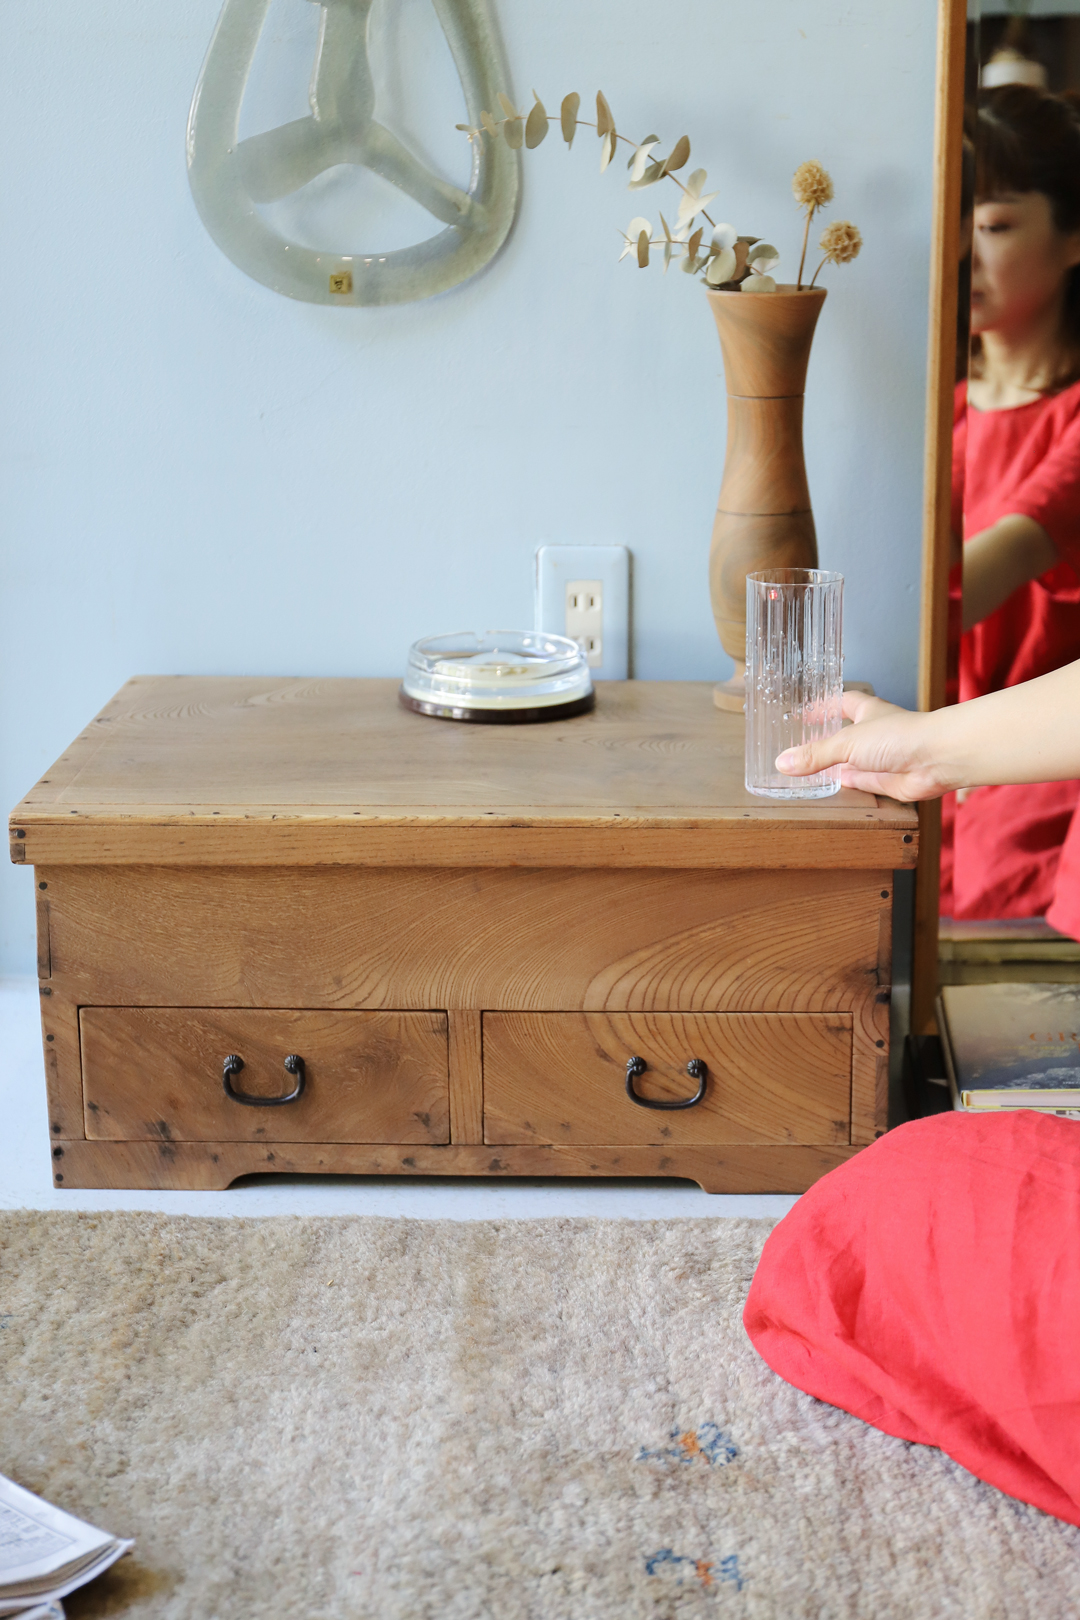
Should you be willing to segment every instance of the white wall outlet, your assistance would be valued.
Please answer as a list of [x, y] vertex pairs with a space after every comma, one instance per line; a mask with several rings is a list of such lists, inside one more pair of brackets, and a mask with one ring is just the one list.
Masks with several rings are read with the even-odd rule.
[[598, 670], [602, 667], [603, 653], [603, 580], [569, 580], [566, 585], [565, 634], [578, 642], [586, 653], [590, 670]]
[[630, 552], [625, 546], [575, 546], [543, 545], [536, 552], [535, 628], [576, 639], [585, 651], [594, 680], [625, 679], [629, 676], [630, 609]]

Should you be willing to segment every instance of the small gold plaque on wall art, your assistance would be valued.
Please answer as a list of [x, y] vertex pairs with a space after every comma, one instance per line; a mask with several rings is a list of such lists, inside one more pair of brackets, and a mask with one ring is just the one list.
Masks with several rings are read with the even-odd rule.
[[329, 289], [332, 294], [344, 295], [351, 294], [353, 290], [353, 280], [351, 271], [345, 271], [330, 274], [329, 281]]

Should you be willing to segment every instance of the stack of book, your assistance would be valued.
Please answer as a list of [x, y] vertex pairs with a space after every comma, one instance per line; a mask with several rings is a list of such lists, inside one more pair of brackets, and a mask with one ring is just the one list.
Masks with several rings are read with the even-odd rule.
[[20, 1615], [25, 1620], [43, 1620], [64, 1614], [59, 1600], [104, 1571], [134, 1545], [131, 1540], [121, 1540], [74, 1517], [0, 1475], [0, 1616]]
[[938, 1001], [938, 1023], [955, 1108], [971, 1111], [1003, 1110], [1023, 1108], [1064, 1115], [1080, 1115], [1080, 984], [1005, 983], [945, 986]]

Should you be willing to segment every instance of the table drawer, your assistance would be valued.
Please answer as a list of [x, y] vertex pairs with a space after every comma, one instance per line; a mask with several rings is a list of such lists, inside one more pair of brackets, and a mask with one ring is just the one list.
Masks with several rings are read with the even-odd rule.
[[[441, 1012], [355, 1012], [173, 1008], [82, 1007], [80, 1021], [86, 1136], [106, 1140], [448, 1143], [449, 1137], [447, 1017]], [[276, 1106], [246, 1104], [240, 1097], [278, 1098], [297, 1088], [302, 1072], [303, 1086], [295, 1100]], [[243, 1062], [228, 1078], [236, 1097], [227, 1095], [223, 1081], [224, 1060], [235, 1053]], [[302, 1061], [289, 1072], [284, 1060], [295, 1055]]]
[[714, 1012], [849, 1009], [886, 980], [881, 949], [889, 943], [891, 874], [856, 871], [739, 871], [318, 868], [164, 868], [116, 867], [46, 869], [49, 956], [82, 1004], [340, 1008], [344, 1011], [464, 1007], [505, 1011], [581, 1010]]
[[[492, 1144], [548, 1143], [613, 1146], [767, 1143], [837, 1144], [849, 1141], [852, 1034], [851, 1014], [516, 1013], [496, 1012], [483, 1014], [484, 1142]], [[695, 1106], [668, 1112], [641, 1106], [626, 1094], [627, 1061], [636, 1056], [647, 1066], [634, 1085], [645, 1100], [668, 1101], [692, 1096], [699, 1084], [686, 1070], [691, 1059], [706, 1065], [704, 1096]]]

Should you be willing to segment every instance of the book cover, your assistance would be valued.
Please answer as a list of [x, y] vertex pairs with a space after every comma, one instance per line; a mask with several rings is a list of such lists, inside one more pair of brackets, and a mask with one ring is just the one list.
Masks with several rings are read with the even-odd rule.
[[1080, 1109], [1080, 984], [1002, 983], [943, 987], [940, 999], [942, 1040], [952, 1073], [957, 1106], [968, 1108], [1036, 1107], [1057, 1112]]

